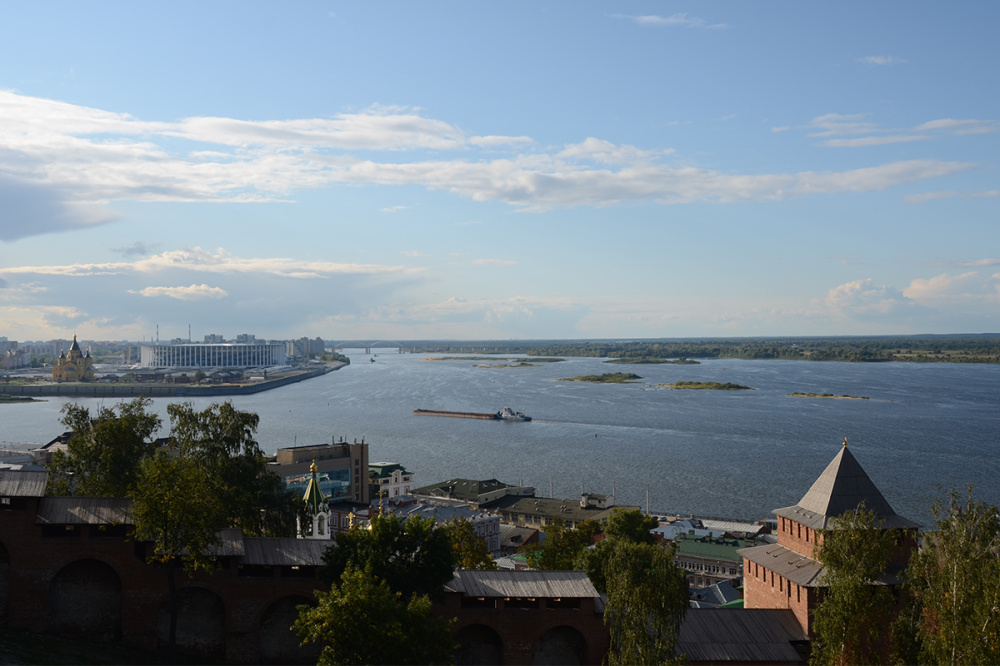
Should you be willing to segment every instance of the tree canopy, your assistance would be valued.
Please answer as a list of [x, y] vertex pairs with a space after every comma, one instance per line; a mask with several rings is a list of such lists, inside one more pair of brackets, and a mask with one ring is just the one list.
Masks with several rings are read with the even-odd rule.
[[437, 528], [444, 530], [448, 535], [451, 541], [455, 556], [455, 563], [458, 568], [466, 569], [493, 570], [497, 569], [497, 565], [493, 560], [485, 540], [477, 534], [471, 521], [453, 517]]
[[907, 571], [905, 590], [912, 608], [902, 619], [910, 624], [911, 631], [901, 631], [917, 639], [909, 652], [904, 650], [902, 657], [906, 661], [934, 664], [975, 664], [1000, 663], [1000, 518], [997, 507], [974, 500], [971, 486], [965, 497], [953, 489], [932, 506], [938, 530], [924, 533], [922, 549], [913, 557]]
[[350, 565], [359, 570], [370, 570], [371, 575], [385, 582], [392, 591], [401, 593], [406, 600], [415, 595], [427, 595], [436, 600], [442, 596], [444, 584], [452, 579], [456, 561], [451, 538], [446, 530], [436, 529], [433, 518], [410, 517], [404, 520], [394, 515], [380, 515], [372, 518], [367, 528], [356, 525], [347, 532], [338, 534], [335, 542], [323, 555], [325, 565], [319, 572], [325, 582], [334, 583], [341, 578]]
[[612, 648], [608, 656], [608, 664], [657, 664], [678, 661], [676, 646], [688, 603], [687, 585], [683, 572], [674, 564], [674, 544], [664, 546], [633, 541], [626, 538], [616, 540], [604, 567], [607, 589], [607, 603], [604, 615], [605, 623], [610, 625]]
[[191, 403], [171, 404], [167, 408], [171, 423], [171, 444], [179, 455], [193, 458], [200, 464], [221, 504], [230, 526], [241, 528], [246, 534], [266, 536], [292, 536], [299, 504], [294, 493], [286, 491], [280, 478], [268, 469], [267, 460], [254, 437], [260, 420], [256, 413], [237, 410], [230, 401], [220, 404], [213, 404], [201, 411], [196, 411]]
[[606, 592], [607, 580], [605, 567], [616, 545], [623, 542], [645, 544], [653, 544], [656, 540], [650, 531], [658, 525], [658, 521], [655, 517], [642, 514], [638, 509], [625, 509], [618, 507], [612, 511], [604, 526], [604, 539], [596, 543], [594, 547], [584, 550], [576, 560], [576, 567], [584, 570], [599, 592]]
[[873, 511], [866, 510], [863, 503], [859, 507], [832, 520], [830, 529], [824, 531], [822, 543], [816, 557], [823, 566], [823, 595], [814, 612], [814, 630], [818, 637], [813, 645], [810, 664], [839, 664], [876, 663], [887, 658], [888, 645], [885, 639], [890, 622], [890, 610], [894, 600], [887, 585], [876, 583], [885, 572], [896, 540], [894, 531], [882, 529]]
[[451, 622], [432, 616], [430, 598], [426, 595], [414, 595], [407, 600], [384, 580], [375, 575], [371, 566], [362, 569], [349, 562], [336, 585], [332, 585], [329, 592], [317, 591], [318, 604], [314, 606], [299, 606], [299, 616], [292, 627], [307, 641], [322, 641], [324, 645], [319, 661], [320, 666], [342, 664], [451, 664], [457, 646], [450, 630]]
[[600, 525], [594, 520], [585, 520], [573, 528], [566, 521], [556, 518], [544, 530], [545, 542], [529, 544], [520, 548], [532, 568], [544, 570], [572, 570], [577, 568], [577, 561], [592, 543], [594, 534], [600, 531]]
[[50, 494], [110, 497], [125, 497], [134, 489], [139, 479], [141, 462], [153, 454], [157, 444], [153, 438], [161, 425], [161, 418], [149, 411], [152, 401], [147, 397], [139, 397], [112, 407], [100, 406], [93, 415], [88, 408], [72, 403], [63, 406], [61, 423], [71, 434], [65, 451], [56, 451], [49, 466], [49, 490]]

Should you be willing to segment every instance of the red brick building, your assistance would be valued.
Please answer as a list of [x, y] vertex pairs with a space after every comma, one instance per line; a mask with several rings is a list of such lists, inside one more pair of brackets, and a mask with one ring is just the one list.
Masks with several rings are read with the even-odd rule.
[[806, 634], [812, 636], [812, 612], [822, 591], [822, 566], [814, 557], [816, 549], [823, 539], [822, 531], [829, 529], [831, 520], [864, 504], [865, 509], [874, 512], [883, 529], [901, 530], [904, 534], [888, 568], [887, 583], [898, 582], [895, 575], [904, 567], [916, 545], [914, 534], [919, 525], [896, 514], [850, 451], [845, 440], [843, 447], [801, 500], [795, 505], [774, 510], [778, 522], [777, 543], [758, 546], [742, 550], [745, 601], [743, 606], [748, 609], [790, 609]]

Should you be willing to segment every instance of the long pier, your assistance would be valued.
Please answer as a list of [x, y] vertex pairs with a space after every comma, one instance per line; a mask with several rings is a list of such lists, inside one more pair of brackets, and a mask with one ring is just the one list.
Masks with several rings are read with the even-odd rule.
[[479, 413], [469, 412], [451, 411], [433, 410], [417, 409], [412, 412], [416, 415], [425, 415], [456, 418], [466, 418], [488, 420], [495, 420], [499, 417], [494, 413]]

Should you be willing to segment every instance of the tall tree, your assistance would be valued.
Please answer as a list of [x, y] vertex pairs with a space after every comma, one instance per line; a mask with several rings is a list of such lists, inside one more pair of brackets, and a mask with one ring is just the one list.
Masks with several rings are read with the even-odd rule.
[[607, 603], [604, 615], [605, 623], [611, 625], [612, 648], [608, 656], [609, 664], [654, 664], [678, 661], [676, 645], [688, 604], [687, 584], [683, 573], [673, 562], [673, 544], [665, 546], [622, 539], [615, 543], [605, 568], [607, 584]]
[[387, 583], [392, 591], [401, 593], [406, 600], [415, 595], [427, 595], [436, 600], [442, 596], [444, 584], [452, 579], [455, 565], [455, 555], [450, 537], [445, 530], [436, 529], [433, 518], [410, 517], [405, 520], [393, 515], [373, 517], [367, 529], [355, 525], [346, 533], [339, 534], [336, 541], [324, 554], [325, 565], [320, 572], [321, 579], [328, 582], [336, 582], [351, 565], [357, 569], [369, 567], [373, 576]]
[[810, 664], [838, 664], [877, 663], [887, 658], [885, 642], [893, 599], [890, 589], [878, 581], [886, 571], [897, 536], [893, 531], [882, 529], [873, 511], [866, 510], [863, 504], [856, 509], [831, 520], [830, 529], [824, 531], [822, 543], [816, 557], [823, 566], [822, 583], [824, 587], [821, 599], [814, 612], [814, 630], [818, 637], [813, 645]]
[[[946, 664], [977, 664], [1000, 663], [1000, 518], [997, 507], [974, 500], [970, 486], [964, 499], [956, 490], [949, 491], [945, 499], [936, 501], [932, 507], [938, 530], [924, 534], [922, 548], [913, 558], [906, 574], [908, 591], [918, 613], [910, 616], [915, 621], [919, 661], [923, 663]], [[913, 653], [904, 656], [912, 659]]]
[[99, 407], [95, 415], [88, 408], [72, 403], [63, 406], [61, 422], [71, 433], [65, 452], [56, 451], [50, 464], [49, 490], [50, 494], [110, 497], [124, 497], [136, 486], [141, 461], [152, 455], [156, 446], [153, 436], [162, 424], [160, 418], [149, 411], [152, 401], [147, 397], [139, 397], [112, 407]]
[[193, 458], [201, 465], [232, 526], [241, 528], [247, 535], [290, 536], [294, 534], [298, 503], [296, 495], [286, 490], [280, 478], [268, 469], [267, 460], [255, 438], [259, 418], [256, 413], [238, 410], [228, 401], [221, 404], [213, 404], [201, 411], [196, 411], [191, 403], [173, 404], [167, 407], [171, 425], [171, 440], [180, 455]]
[[594, 546], [583, 551], [576, 561], [576, 568], [584, 570], [599, 592], [606, 592], [606, 578], [605, 567], [616, 544], [623, 542], [653, 544], [656, 540], [650, 530], [658, 526], [658, 521], [655, 517], [644, 515], [637, 509], [626, 509], [619, 507], [614, 509], [604, 526], [604, 539], [597, 542]]
[[593, 542], [593, 537], [600, 529], [598, 523], [592, 520], [585, 520], [573, 528], [561, 519], [555, 519], [544, 531], [544, 542], [530, 544], [522, 547], [521, 551], [533, 568], [545, 570], [572, 570], [577, 568], [577, 561]]
[[172, 656], [176, 643], [177, 603], [176, 571], [179, 565], [189, 576], [200, 570], [212, 571], [216, 565], [212, 550], [218, 543], [217, 532], [226, 526], [225, 513], [201, 466], [194, 459], [161, 451], [141, 463], [141, 480], [133, 489], [131, 514], [136, 542], [149, 542], [152, 549], [146, 561], [165, 565], [169, 594], [170, 614], [169, 651]]
[[320, 666], [343, 664], [451, 664], [457, 646], [451, 633], [449, 621], [434, 617], [431, 613], [431, 601], [427, 595], [415, 595], [406, 600], [400, 592], [392, 590], [388, 583], [374, 575], [371, 567], [360, 569], [349, 563], [341, 575], [339, 584], [333, 584], [329, 592], [317, 591], [318, 604], [314, 606], [299, 606], [299, 616], [292, 628], [307, 641], [322, 641], [324, 645], [319, 661]]
[[437, 528], [444, 530], [450, 538], [455, 555], [456, 566], [463, 569], [492, 570], [497, 569], [497, 565], [493, 560], [486, 541], [476, 533], [472, 522], [461, 518], [453, 517]]

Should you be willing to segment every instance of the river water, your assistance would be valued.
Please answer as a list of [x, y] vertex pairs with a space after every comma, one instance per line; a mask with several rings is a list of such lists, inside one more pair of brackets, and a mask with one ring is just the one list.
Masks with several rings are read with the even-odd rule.
[[[373, 461], [401, 462], [421, 485], [456, 477], [490, 478], [536, 486], [538, 495], [576, 498], [581, 490], [616, 495], [618, 503], [648, 507], [655, 512], [753, 520], [769, 516], [772, 509], [795, 504], [839, 450], [843, 438], [897, 513], [929, 526], [930, 504], [940, 490], [974, 484], [976, 498], [1000, 505], [1000, 366], [972, 364], [873, 364], [764, 360], [707, 360], [698, 365], [607, 365], [599, 359], [575, 358], [523, 368], [477, 367], [483, 361], [431, 360], [437, 356], [378, 350], [375, 364], [360, 350], [347, 350], [353, 364], [325, 376], [255, 395], [231, 398], [236, 407], [260, 414], [259, 443], [269, 453], [280, 447], [365, 438]], [[70, 399], [51, 399], [40, 403], [0, 405], [0, 440], [5, 447], [27, 449], [48, 441], [61, 432], [60, 407]], [[413, 415], [414, 408], [493, 413], [506, 405], [535, 417], [529, 424]], [[557, 381], [567, 376], [632, 371], [644, 378], [633, 384], [609, 385]], [[680, 380], [730, 382], [755, 387], [753, 391], [672, 390], [655, 386]], [[868, 400], [792, 398], [792, 391], [867, 396]], [[156, 399], [155, 410], [166, 418], [166, 404], [184, 399]], [[219, 398], [193, 398], [195, 408], [203, 408]], [[95, 408], [100, 399], [79, 401]]]

